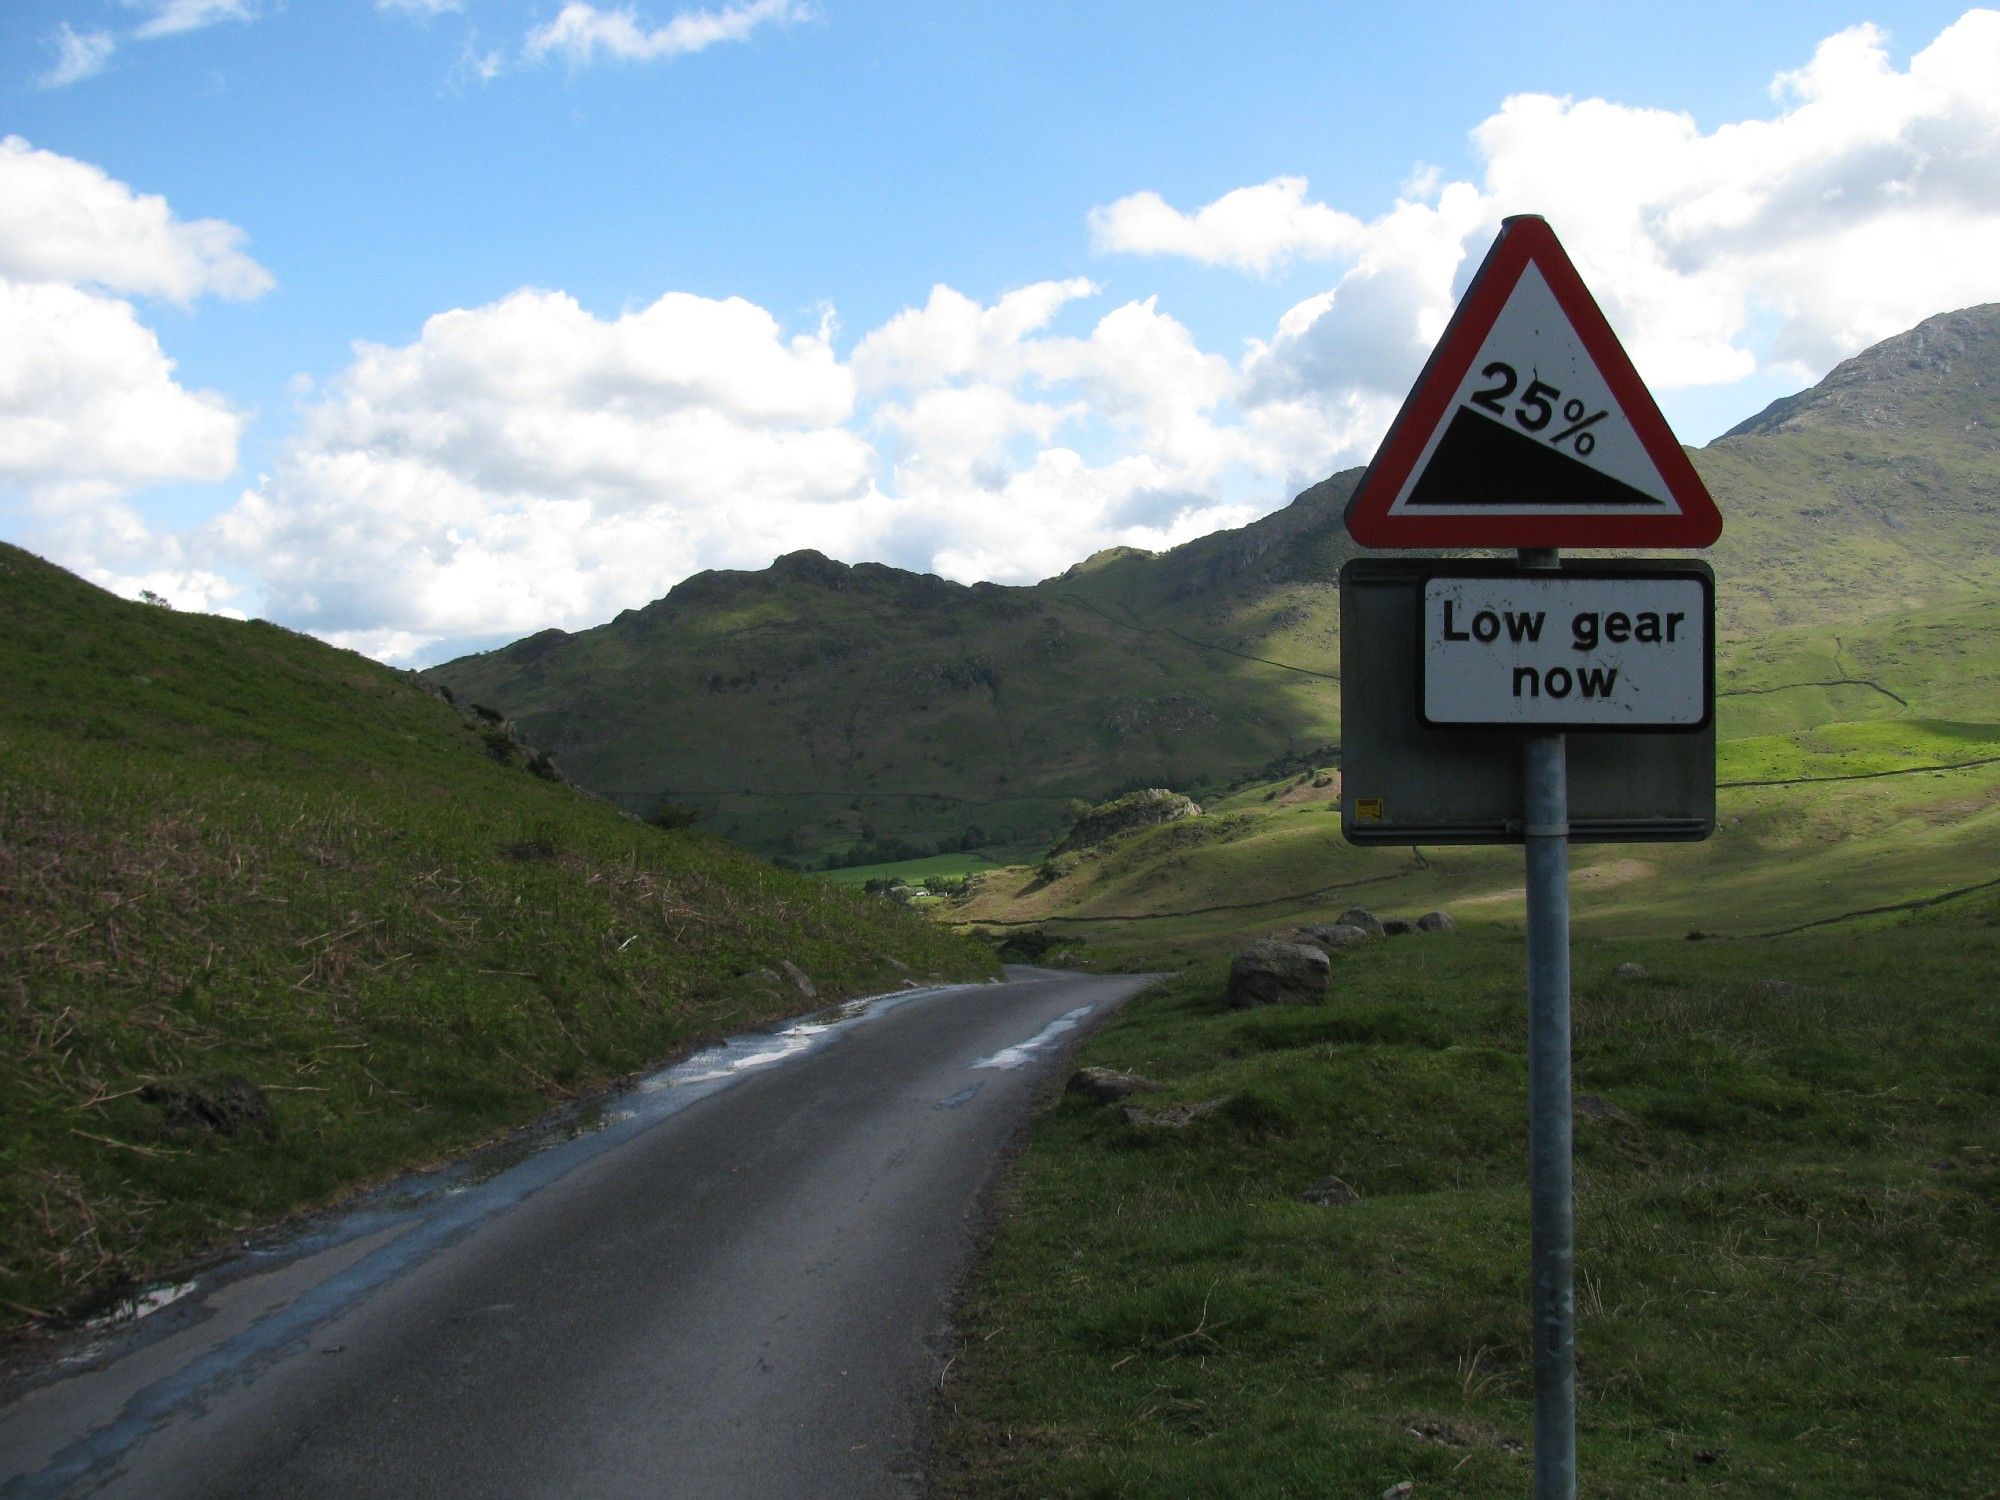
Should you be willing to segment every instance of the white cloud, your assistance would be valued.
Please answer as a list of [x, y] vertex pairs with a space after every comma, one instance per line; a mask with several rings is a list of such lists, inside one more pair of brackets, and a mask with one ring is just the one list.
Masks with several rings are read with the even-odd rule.
[[141, 39], [151, 39], [200, 29], [225, 21], [248, 21], [256, 19], [258, 13], [254, 0], [124, 0], [126, 8], [146, 13], [146, 19], [139, 24], [132, 35]]
[[644, 24], [633, 8], [603, 9], [582, 0], [569, 0], [552, 21], [531, 31], [524, 42], [524, 54], [532, 60], [541, 60], [555, 52], [577, 67], [593, 63], [600, 52], [617, 61], [642, 62], [695, 53], [722, 42], [744, 41], [762, 25], [802, 21], [813, 17], [813, 8], [800, 0], [746, 0], [714, 10], [683, 10], [656, 27]]
[[1032, 580], [1112, 542], [1158, 547], [1253, 514], [1214, 488], [1223, 471], [1254, 458], [1219, 418], [1238, 376], [1149, 300], [1109, 309], [1081, 336], [1050, 332], [1056, 314], [1094, 288], [1062, 281], [1023, 288], [985, 305], [946, 287], [869, 335], [846, 363], [831, 348], [831, 324], [793, 336], [755, 305], [676, 294], [617, 317], [596, 317], [561, 292], [531, 291], [432, 318], [408, 346], [364, 346], [309, 409], [276, 469], [209, 528], [202, 557], [256, 571], [270, 591], [269, 613], [315, 633], [405, 660], [546, 627], [592, 625], [705, 567], [758, 567], [799, 546], [972, 577]]
[[2000, 12], [1972, 10], [1897, 70], [1880, 30], [1861, 25], [1827, 38], [1806, 66], [1774, 80], [1775, 115], [1702, 130], [1687, 114], [1532, 94], [1511, 97], [1471, 134], [1483, 162], [1482, 181], [1441, 184], [1433, 172], [1414, 173], [1394, 210], [1365, 224], [1304, 197], [1304, 183], [1289, 177], [1229, 194], [1190, 215], [1147, 193], [1125, 198], [1090, 216], [1098, 248], [1264, 270], [1296, 257], [1345, 262], [1333, 287], [1296, 305], [1249, 361], [1253, 402], [1304, 402], [1355, 412], [1405, 388], [1448, 315], [1460, 283], [1507, 213], [1540, 212], [1555, 226], [1648, 380], [1661, 389], [1730, 383], [1770, 367], [1814, 379], [1839, 359], [1938, 310], [2000, 296]]
[[[985, 301], [941, 284], [838, 355], [831, 316], [800, 334], [752, 303], [672, 293], [616, 316], [594, 314], [560, 291], [532, 290], [431, 318], [407, 345], [358, 345], [345, 371], [298, 392], [305, 409], [276, 466], [203, 532], [153, 537], [122, 497], [151, 478], [221, 473], [232, 461], [241, 418], [215, 397], [187, 390], [123, 296], [254, 295], [270, 282], [229, 224], [186, 222], [86, 165], [0, 141], [0, 276], [8, 277], [0, 449], [43, 526], [97, 571], [176, 598], [226, 599], [222, 578], [255, 574], [274, 616], [392, 660], [419, 660], [548, 626], [590, 626], [705, 567], [758, 567], [799, 546], [972, 578], [1028, 582], [1113, 542], [1158, 548], [1267, 511], [1300, 485], [1367, 457], [1504, 214], [1538, 210], [1554, 222], [1648, 379], [1659, 388], [1725, 383], [1781, 366], [1814, 377], [1843, 355], [1942, 308], [2000, 297], [2000, 13], [1974, 10], [1898, 69], [1874, 28], [1845, 30], [1776, 82], [1769, 115], [1705, 130], [1684, 114], [1538, 95], [1509, 97], [1470, 134], [1482, 166], [1470, 181], [1415, 166], [1391, 209], [1367, 219], [1311, 199], [1303, 178], [1278, 177], [1185, 213], [1141, 192], [1091, 214], [1093, 242], [1104, 253], [1167, 254], [1269, 276], [1317, 274], [1275, 326], [1234, 358], [1206, 350], [1157, 298], [1129, 295], [1108, 306], [1091, 280], [1052, 277]], [[530, 39], [531, 57], [642, 59], [696, 49], [802, 13], [765, 2], [642, 24], [634, 11], [570, 4]]]
[[122, 487], [170, 479], [214, 480], [226, 477], [232, 467], [243, 419], [213, 393], [190, 392], [173, 380], [173, 364], [128, 303], [69, 286], [0, 281], [0, 484], [49, 491], [83, 483]]
[[424, 16], [433, 16], [462, 10], [462, 0], [374, 0], [378, 11]]
[[50, 70], [36, 81], [38, 86], [45, 89], [61, 88], [93, 76], [102, 70], [116, 50], [116, 38], [107, 30], [95, 29], [78, 32], [66, 22], [60, 24], [52, 39], [57, 53], [57, 60]]
[[777, 553], [808, 545], [852, 553], [882, 533], [889, 503], [873, 492], [874, 451], [850, 429], [855, 384], [821, 332], [789, 337], [767, 313], [746, 302], [671, 294], [619, 318], [597, 318], [562, 293], [523, 290], [495, 304], [432, 317], [415, 343], [395, 348], [365, 345], [306, 418], [273, 475], [217, 522], [213, 541], [264, 578], [280, 617], [322, 633], [394, 630], [421, 641], [597, 621], [705, 566], [761, 566]]
[[979, 371], [1012, 378], [1021, 372], [1023, 340], [1046, 328], [1067, 303], [1097, 294], [1097, 286], [1081, 278], [1038, 283], [1007, 293], [989, 308], [943, 284], [934, 287], [924, 308], [907, 309], [861, 340], [851, 360], [858, 380], [868, 389], [932, 386]]
[[165, 482], [218, 482], [233, 471], [246, 418], [218, 394], [185, 388], [154, 333], [119, 293], [165, 297], [186, 305], [204, 293], [250, 298], [269, 286], [270, 276], [240, 251], [241, 231], [221, 221], [180, 222], [162, 198], [137, 194], [97, 168], [9, 138], [0, 141], [0, 504], [22, 528], [21, 539], [105, 584], [129, 593], [146, 586], [200, 608], [221, 607], [229, 592], [217, 573], [191, 563], [181, 538], [153, 533], [124, 498], [135, 490]]
[[234, 469], [244, 418], [216, 393], [187, 390], [175, 380], [173, 364], [127, 302], [59, 283], [22, 284], [0, 280], [0, 514], [9, 515], [20, 542], [129, 597], [149, 588], [190, 609], [226, 608], [236, 591], [220, 574], [191, 560], [187, 543], [174, 534], [155, 532], [124, 498], [130, 491], [168, 481], [221, 481]]
[[272, 285], [271, 275], [241, 250], [245, 235], [237, 227], [216, 219], [178, 220], [162, 196], [139, 194], [93, 165], [36, 148], [16, 135], [0, 139], [0, 275], [15, 281], [81, 283], [124, 294], [161, 297], [185, 305], [206, 292], [237, 300], [258, 297]]
[[244, 617], [236, 602], [243, 592], [235, 582], [193, 559], [190, 543], [176, 535], [155, 530], [131, 504], [87, 490], [67, 494], [45, 493], [30, 507], [31, 527], [26, 540], [30, 546], [90, 580], [127, 598], [137, 598], [147, 590], [179, 609]]
[[1263, 184], [1233, 190], [1189, 216], [1172, 209], [1158, 194], [1145, 190], [1091, 211], [1089, 221], [1094, 247], [1101, 252], [1182, 256], [1202, 263], [1265, 272], [1294, 258], [1325, 259], [1353, 252], [1366, 244], [1367, 227], [1353, 216], [1305, 199], [1308, 183], [1303, 177], [1279, 177]]
[[451, 71], [450, 80], [455, 88], [469, 81], [483, 85], [490, 83], [506, 69], [506, 60], [500, 49], [480, 49], [474, 33], [468, 32], [462, 43], [459, 56]]

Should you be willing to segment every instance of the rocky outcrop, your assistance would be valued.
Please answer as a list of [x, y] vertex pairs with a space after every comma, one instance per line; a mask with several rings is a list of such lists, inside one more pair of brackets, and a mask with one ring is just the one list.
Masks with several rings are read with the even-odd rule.
[[1128, 832], [1200, 815], [1202, 809], [1187, 796], [1162, 788], [1152, 788], [1134, 792], [1091, 808], [1078, 819], [1067, 836], [1051, 850], [1051, 857], [1101, 844]]

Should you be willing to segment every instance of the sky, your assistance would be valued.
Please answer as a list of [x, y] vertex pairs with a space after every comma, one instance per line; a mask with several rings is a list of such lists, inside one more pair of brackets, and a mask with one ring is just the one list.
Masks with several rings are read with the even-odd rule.
[[1160, 548], [1277, 510], [1304, 486], [1369, 459], [1504, 215], [1546, 215], [1684, 442], [1700, 443], [1925, 316], [2000, 296], [2000, 11], [1918, 3], [1428, 4], [791, 0], [5, 0], [0, 5], [0, 535], [127, 596], [272, 620], [401, 666], [425, 665], [551, 627], [588, 628], [708, 567], [757, 568], [798, 547], [973, 580], [1033, 582], [1112, 544]]

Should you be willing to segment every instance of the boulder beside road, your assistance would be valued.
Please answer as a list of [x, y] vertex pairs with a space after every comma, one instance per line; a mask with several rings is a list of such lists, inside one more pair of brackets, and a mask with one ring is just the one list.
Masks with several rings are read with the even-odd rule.
[[1319, 946], [1267, 938], [1255, 941], [1236, 955], [1228, 975], [1227, 998], [1232, 1007], [1245, 1008], [1268, 1004], [1317, 1004], [1326, 998], [1331, 969], [1327, 952]]

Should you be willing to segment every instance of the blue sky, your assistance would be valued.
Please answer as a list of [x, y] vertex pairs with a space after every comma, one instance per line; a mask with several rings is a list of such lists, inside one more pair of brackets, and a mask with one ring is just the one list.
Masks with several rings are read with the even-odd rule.
[[1686, 441], [1702, 442], [1866, 344], [1933, 312], [2000, 295], [2000, 16], [1955, 5], [906, 5], [754, 0], [695, 9], [655, 0], [13, 0], [0, 14], [0, 357], [0, 533], [127, 593], [150, 587], [185, 606], [256, 612], [403, 663], [612, 615], [703, 566], [759, 566], [795, 544], [973, 578], [1034, 579], [1110, 542], [1160, 546], [1267, 512], [1331, 469], [1364, 462], [1502, 212], [1547, 212]]

